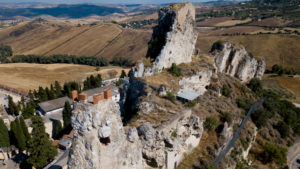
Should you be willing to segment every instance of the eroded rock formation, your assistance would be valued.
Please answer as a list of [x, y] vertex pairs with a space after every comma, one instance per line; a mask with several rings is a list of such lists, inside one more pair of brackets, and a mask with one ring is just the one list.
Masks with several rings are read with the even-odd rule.
[[190, 3], [184, 3], [180, 4], [174, 4], [167, 7], [161, 8], [159, 12], [158, 26], [154, 28], [153, 32], [152, 39], [149, 44], [148, 56], [155, 60], [152, 64], [152, 67], [145, 68], [143, 63], [137, 66], [135, 76], [138, 77], [147, 76], [161, 72], [165, 68], [171, 67], [172, 63], [180, 64], [183, 63], [188, 63], [192, 61], [192, 55], [193, 55], [197, 38], [198, 32], [195, 28], [195, 10], [194, 6]]
[[111, 100], [105, 100], [96, 105], [90, 105], [82, 103], [78, 103], [74, 111], [73, 112], [72, 123], [74, 131], [74, 136], [72, 148], [70, 153], [69, 168], [76, 169], [92, 168], [95, 169], [143, 169], [142, 158], [142, 147], [138, 137], [137, 130], [134, 128], [129, 128], [126, 135], [120, 116], [119, 106]]
[[184, 154], [190, 151], [198, 145], [202, 136], [203, 129], [203, 125], [199, 117], [191, 114], [191, 110], [187, 110], [178, 114], [168, 121], [164, 123], [156, 129], [152, 128], [151, 124], [147, 123], [143, 125], [138, 128], [138, 133], [142, 138], [141, 142], [143, 147], [142, 151], [144, 160], [144, 165], [146, 169], [155, 168], [168, 169], [172, 169], [176, 168], [182, 159]]
[[266, 65], [264, 60], [262, 59], [258, 60], [256, 59], [250, 54], [246, 51], [244, 47], [238, 48], [235, 45], [228, 42], [224, 43], [220, 42], [218, 42], [213, 45], [211, 52], [215, 60], [215, 63], [219, 72], [228, 74], [229, 75], [237, 78], [244, 82], [248, 81], [253, 78], [255, 77], [260, 78], [263, 76], [265, 69]]

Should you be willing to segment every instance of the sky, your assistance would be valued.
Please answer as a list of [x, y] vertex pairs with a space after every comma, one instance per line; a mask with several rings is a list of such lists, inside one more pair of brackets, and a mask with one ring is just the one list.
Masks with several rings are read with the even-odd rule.
[[[0, 0], [0, 3], [18, 3], [33, 2], [37, 2], [53, 4], [60, 4], [62, 3], [67, 4], [86, 3], [108, 4], [158, 4], [169, 3], [173, 3], [184, 2], [184, 0]], [[191, 2], [201, 2], [208, 1], [210, 0], [188, 0]]]

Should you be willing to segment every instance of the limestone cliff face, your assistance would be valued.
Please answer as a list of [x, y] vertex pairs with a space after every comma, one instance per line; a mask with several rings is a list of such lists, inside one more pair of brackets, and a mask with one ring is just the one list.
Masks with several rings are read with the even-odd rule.
[[111, 100], [105, 100], [96, 105], [91, 105], [80, 103], [77, 104], [72, 116], [72, 123], [74, 130], [74, 136], [72, 149], [70, 153], [69, 168], [76, 169], [86, 169], [90, 168], [97, 169], [143, 169], [141, 144], [138, 138], [137, 130], [134, 128], [130, 128], [127, 135], [124, 131], [120, 115], [119, 106]]
[[247, 51], [243, 47], [238, 49], [233, 44], [226, 42], [227, 43], [216, 45], [215, 43], [214, 45], [211, 52], [215, 60], [215, 63], [219, 72], [228, 74], [229, 75], [237, 78], [244, 82], [249, 80], [255, 77], [260, 78], [263, 76], [265, 69], [266, 65], [264, 60], [263, 59], [259, 60], [257, 60], [249, 55]]
[[138, 128], [138, 133], [141, 137], [142, 147], [143, 145], [142, 154], [143, 152], [144, 163], [145, 169], [159, 168], [162, 169], [172, 169], [176, 168], [181, 161], [183, 157], [184, 153], [188, 153], [190, 151], [198, 145], [202, 136], [203, 130], [203, 126], [202, 122], [198, 116], [193, 116], [190, 109], [185, 111], [181, 112], [165, 123], [158, 127], [154, 129], [149, 123], [143, 125]]
[[162, 69], [171, 67], [172, 63], [178, 64], [191, 62], [194, 51], [197, 38], [198, 32], [195, 28], [195, 10], [194, 6], [190, 3], [183, 3], [181, 4], [176, 4], [161, 8], [159, 12], [158, 26], [154, 28], [151, 42], [149, 43], [149, 47], [148, 54], [151, 58], [155, 58], [155, 60], [152, 67], [144, 68], [145, 65], [139, 64], [136, 69], [136, 77], [149, 76], [153, 74], [158, 73], [162, 71]]

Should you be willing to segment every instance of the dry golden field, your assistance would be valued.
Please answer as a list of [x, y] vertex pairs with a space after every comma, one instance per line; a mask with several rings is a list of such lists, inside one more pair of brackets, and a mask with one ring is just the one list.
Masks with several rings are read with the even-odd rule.
[[[101, 74], [104, 79], [113, 78], [109, 76], [112, 74], [116, 74], [117, 78], [121, 74], [122, 68], [113, 66], [107, 67], [101, 67], [99, 71], [95, 71], [95, 67], [82, 65], [64, 64], [35, 64], [19, 63], [14, 64], [0, 64], [0, 83], [11, 87], [26, 91], [31, 89], [35, 89], [41, 86], [48, 86], [56, 80], [62, 83], [64, 82], [73, 81], [81, 82], [88, 76], [94, 74]], [[128, 69], [124, 71], [128, 72]], [[116, 72], [118, 73], [111, 73]]]
[[215, 26], [234, 26], [238, 24], [241, 24], [249, 22], [253, 19], [250, 18], [248, 18], [244, 20], [230, 20], [222, 22], [216, 24]]
[[96, 25], [89, 25], [75, 26], [71, 24], [67, 24], [51, 22], [41, 23], [33, 23], [25, 22], [15, 26], [0, 31], [0, 43], [6, 44], [12, 46], [15, 55], [22, 54], [50, 55], [55, 54], [65, 54], [81, 56], [103, 56], [107, 58], [124, 57], [135, 59], [140, 58], [145, 56], [147, 51], [147, 44], [151, 37], [151, 31], [143, 31], [122, 29], [119, 25], [107, 23], [100, 23]]

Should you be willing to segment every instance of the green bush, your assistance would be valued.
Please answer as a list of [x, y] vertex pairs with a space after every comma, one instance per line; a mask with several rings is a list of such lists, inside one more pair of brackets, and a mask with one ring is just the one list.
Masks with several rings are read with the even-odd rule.
[[182, 75], [181, 73], [181, 69], [177, 67], [177, 66], [174, 62], [169, 70], [170, 73], [175, 76], [178, 77]]
[[264, 150], [262, 154], [261, 155], [262, 158], [264, 163], [269, 163], [274, 162], [281, 165], [285, 163], [286, 163], [286, 158], [287, 150], [284, 148], [278, 146], [274, 144], [267, 144], [263, 146]]
[[225, 113], [222, 113], [221, 120], [224, 122], [226, 122], [230, 125], [232, 122], [232, 117], [231, 113], [227, 112], [223, 112]]
[[176, 99], [175, 95], [171, 92], [169, 91], [167, 91], [165, 98], [169, 100], [174, 103]]
[[252, 78], [254, 79], [251, 79], [247, 86], [253, 91], [253, 92], [258, 93], [262, 91], [262, 84], [261, 80], [257, 78]]
[[213, 130], [215, 130], [219, 124], [219, 121], [217, 117], [216, 116], [212, 116], [207, 118], [206, 119], [204, 123], [205, 128], [210, 131]]
[[194, 107], [197, 103], [195, 100], [193, 101], [187, 102], [185, 105], [185, 106], [190, 108]]
[[290, 127], [285, 123], [281, 121], [281, 122], [278, 123], [275, 127], [278, 131], [283, 139], [284, 138], [285, 138], [289, 136], [290, 134]]
[[236, 102], [237, 106], [242, 109], [245, 110], [246, 113], [250, 108], [252, 103], [249, 99], [241, 97], [237, 99]]
[[230, 97], [230, 96], [232, 92], [231, 88], [229, 86], [225, 85], [223, 85], [223, 87], [221, 89], [221, 94], [225, 96], [226, 97]]

